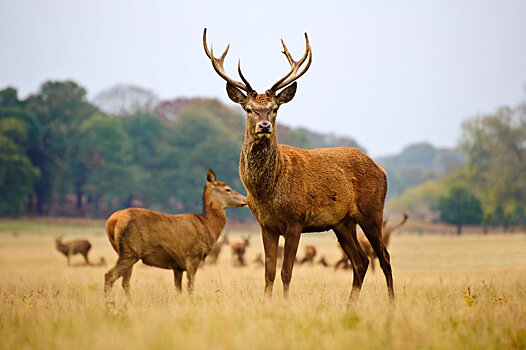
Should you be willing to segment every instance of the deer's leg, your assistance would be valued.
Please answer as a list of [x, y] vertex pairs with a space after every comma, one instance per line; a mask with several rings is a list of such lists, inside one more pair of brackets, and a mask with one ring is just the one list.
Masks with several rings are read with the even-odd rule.
[[127, 296], [129, 297], [130, 284], [130, 280], [133, 268], [133, 265], [132, 265], [125, 271], [122, 277], [122, 286]]
[[131, 256], [120, 256], [117, 261], [114, 267], [107, 271], [105, 275], [105, 283], [104, 292], [107, 299], [110, 295], [110, 292], [112, 287], [116, 280], [125, 274], [138, 260], [138, 258]]
[[86, 264], [86, 265], [90, 265], [90, 263], [87, 256], [88, 253], [87, 252], [82, 254], [85, 260]]
[[300, 238], [301, 232], [301, 228], [296, 228], [288, 230], [285, 236], [284, 255], [283, 263], [281, 271], [281, 277], [283, 284], [283, 294], [286, 299], [288, 296], [290, 283], [292, 276], [292, 272], [296, 256]]
[[265, 298], [270, 299], [272, 295], [272, 290], [276, 272], [277, 255], [278, 247], [279, 235], [274, 233], [269, 230], [262, 227], [262, 234], [265, 256]]
[[189, 260], [188, 262], [187, 260], [186, 268], [188, 284], [187, 289], [189, 294], [192, 294], [194, 287], [195, 275], [199, 265], [200, 261], [198, 260]]
[[176, 289], [180, 294], [182, 291], [182, 281], [183, 271], [177, 270], [178, 269], [173, 269], [174, 277], [174, 281]]
[[382, 218], [374, 220], [373, 219], [367, 220], [360, 224], [376, 255], [379, 261], [382, 270], [386, 279], [390, 303], [394, 303], [394, 291], [393, 284], [392, 271], [390, 261], [390, 256], [383, 242], [382, 235]]
[[349, 259], [350, 259], [353, 270], [353, 282], [349, 302], [350, 305], [355, 304], [358, 299], [366, 272], [369, 264], [369, 260], [367, 256], [363, 251], [358, 242], [356, 234], [356, 224], [353, 222], [347, 222], [339, 225], [333, 229], [343, 250]]

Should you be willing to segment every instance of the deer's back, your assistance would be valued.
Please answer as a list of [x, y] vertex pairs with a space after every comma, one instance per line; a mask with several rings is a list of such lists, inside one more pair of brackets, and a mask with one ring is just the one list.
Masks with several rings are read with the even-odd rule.
[[189, 257], [208, 253], [212, 245], [206, 229], [196, 214], [185, 214], [171, 215], [140, 208], [131, 208], [118, 211], [111, 215], [106, 224], [107, 235], [111, 244], [118, 254], [132, 254], [141, 259], [147, 264], [164, 268], [171, 268], [171, 264], [184, 266], [184, 260]]

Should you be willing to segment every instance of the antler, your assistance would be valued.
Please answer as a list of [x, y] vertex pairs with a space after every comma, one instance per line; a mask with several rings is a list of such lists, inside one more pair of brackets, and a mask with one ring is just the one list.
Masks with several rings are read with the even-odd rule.
[[[281, 40], [284, 49], [283, 53], [286, 57], [288, 61], [291, 66], [291, 70], [284, 77], [279, 80], [271, 87], [270, 91], [275, 92], [280, 89], [288, 85], [296, 80], [304, 74], [308, 69], [312, 61], [312, 51], [309, 42], [307, 34], [305, 32], [306, 48], [305, 52], [302, 58], [298, 62], [294, 61], [287, 48], [283, 40]], [[300, 73], [298, 73], [298, 70], [305, 61], [308, 55], [309, 59], [306, 65]]]
[[207, 28], [204, 28], [203, 39], [203, 44], [205, 52], [211, 60], [214, 70], [225, 80], [229, 83], [243, 90], [248, 93], [252, 93], [254, 91], [248, 82], [243, 75], [241, 71], [240, 64], [240, 59], [238, 62], [238, 72], [244, 84], [240, 82], [234, 80], [227, 76], [224, 70], [223, 66], [224, 60], [229, 49], [229, 44], [221, 56], [217, 58], [213, 56], [213, 49], [212, 45], [209, 52], [206, 39]]

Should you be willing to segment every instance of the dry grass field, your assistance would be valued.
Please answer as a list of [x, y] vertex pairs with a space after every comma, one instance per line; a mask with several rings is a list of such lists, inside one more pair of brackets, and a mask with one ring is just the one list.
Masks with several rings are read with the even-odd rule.
[[[101, 222], [93, 226], [23, 220], [1, 220], [0, 225], [0, 349], [331, 349], [526, 349], [526, 238], [525, 234], [447, 236], [423, 235], [395, 234], [390, 248], [397, 296], [396, 308], [388, 304], [385, 282], [379, 269], [367, 275], [358, 305], [349, 311], [346, 307], [353, 273], [319, 265], [295, 267], [289, 300], [283, 300], [278, 271], [273, 301], [263, 302], [263, 269], [250, 263], [262, 249], [260, 234], [252, 235], [247, 258], [249, 267], [231, 267], [229, 248], [222, 251], [217, 266], [205, 266], [198, 271], [194, 295], [175, 294], [172, 271], [156, 269], [136, 263], [131, 282], [132, 301], [127, 304], [119, 280], [114, 287], [116, 306], [108, 311], [103, 300], [103, 276], [108, 267], [75, 266], [83, 263], [81, 256], [74, 256], [71, 267], [66, 266], [66, 258], [55, 250], [53, 237], [65, 234], [65, 240], [82, 237], [94, 243], [89, 257], [95, 262], [102, 255], [111, 265], [117, 259], [107, 240]], [[328, 262], [335, 263], [340, 256], [333, 233], [303, 235], [298, 255], [302, 257], [305, 244], [313, 244]], [[231, 242], [246, 232], [232, 232], [230, 236]]]

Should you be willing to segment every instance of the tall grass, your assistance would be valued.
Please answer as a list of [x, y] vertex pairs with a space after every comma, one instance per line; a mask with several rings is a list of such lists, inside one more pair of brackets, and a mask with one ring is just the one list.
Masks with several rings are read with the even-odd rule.
[[[94, 243], [89, 257], [94, 260], [103, 255], [111, 265], [117, 258], [99, 227], [49, 226], [32, 223], [0, 221], [0, 349], [60, 349], [65, 348], [132, 349], [318, 349], [322, 348], [339, 349], [359, 348], [372, 349], [450, 349], [454, 348], [497, 349], [526, 347], [526, 238], [522, 235], [501, 235], [457, 237], [396, 235], [391, 248], [397, 302], [395, 307], [388, 305], [385, 281], [379, 269], [374, 273], [368, 272], [358, 305], [348, 311], [346, 305], [353, 273], [315, 265], [295, 266], [289, 300], [282, 299], [280, 277], [277, 273], [273, 300], [263, 301], [263, 269], [252, 264], [244, 268], [231, 267], [228, 248], [223, 251], [217, 266], [205, 266], [197, 272], [194, 295], [176, 295], [171, 272], [136, 264], [131, 281], [131, 301], [127, 302], [118, 282], [114, 287], [116, 305], [108, 310], [102, 296], [104, 272], [110, 267], [67, 267], [65, 258], [53, 248], [54, 234], [68, 232], [65, 238], [86, 237]], [[330, 263], [339, 260], [339, 254], [333, 234], [313, 235], [303, 236], [298, 255], [303, 255], [302, 246], [312, 243]], [[254, 234], [247, 252], [249, 263], [262, 249], [260, 236]], [[73, 265], [80, 265], [83, 259], [79, 255], [72, 260]]]

